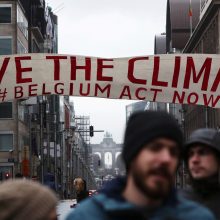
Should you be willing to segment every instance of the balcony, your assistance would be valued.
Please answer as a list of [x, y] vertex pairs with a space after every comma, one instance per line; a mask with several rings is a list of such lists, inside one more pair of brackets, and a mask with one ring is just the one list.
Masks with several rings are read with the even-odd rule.
[[213, 0], [205, 0], [201, 3], [200, 10], [200, 21], [204, 15], [209, 7]]
[[44, 41], [44, 39], [40, 30], [39, 27], [32, 27], [31, 29], [33, 34], [38, 42], [39, 43], [43, 43]]

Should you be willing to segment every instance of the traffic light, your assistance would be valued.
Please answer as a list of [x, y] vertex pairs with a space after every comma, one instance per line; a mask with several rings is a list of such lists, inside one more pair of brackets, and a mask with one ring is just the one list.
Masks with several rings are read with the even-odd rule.
[[93, 137], [94, 135], [94, 128], [95, 127], [91, 126], [89, 128], [90, 137]]

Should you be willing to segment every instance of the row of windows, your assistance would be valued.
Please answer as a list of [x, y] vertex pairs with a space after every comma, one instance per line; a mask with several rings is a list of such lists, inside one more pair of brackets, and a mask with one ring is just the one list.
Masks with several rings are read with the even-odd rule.
[[[12, 12], [12, 5], [10, 4], [0, 4], [0, 24], [8, 24], [12, 22], [12, 18], [11, 20], [12, 15], [11, 10]], [[12, 40], [13, 40], [11, 36], [0, 36], [0, 55], [8, 55], [13, 53], [12, 47], [13, 45]], [[24, 35], [27, 40], [28, 38], [28, 22], [24, 14], [19, 6], [17, 6], [17, 24], [19, 28]], [[21, 42], [22, 41], [17, 40], [17, 53], [20, 54], [27, 53], [27, 50]]]
[[[0, 151], [8, 151], [13, 149], [13, 133], [9, 132], [0, 132]], [[8, 24], [12, 23], [12, 5], [10, 4], [0, 4], [0, 24]], [[12, 37], [10, 36], [0, 36], [0, 55], [7, 55], [12, 54]], [[3, 102], [5, 103], [0, 103], [0, 119], [9, 119], [13, 118], [13, 107], [12, 102]], [[17, 22], [18, 26], [26, 38], [28, 37], [28, 24], [27, 20], [24, 16], [20, 8], [18, 8], [17, 11]], [[17, 53], [21, 54], [22, 53], [27, 53], [27, 50], [19, 40], [17, 40]]]
[[[0, 133], [0, 151], [8, 151], [13, 149], [13, 134], [9, 133]], [[0, 104], [0, 119], [11, 119], [13, 117], [12, 112], [12, 102], [5, 102]]]
[[[0, 55], [8, 55], [12, 54], [12, 37], [1, 37], [0, 35]], [[17, 54], [23, 54], [28, 52], [26, 48], [24, 46], [18, 38], [17, 43]]]
[[[0, 4], [0, 24], [11, 24], [12, 22], [12, 5], [10, 4]], [[28, 38], [28, 22], [22, 10], [18, 5], [17, 7], [17, 24], [20, 29], [26, 38]]]
[[[12, 119], [13, 117], [13, 103], [11, 102], [2, 102], [4, 103], [0, 103], [0, 120], [5, 119]], [[25, 106], [19, 105], [18, 108], [18, 116], [19, 120], [23, 121], [24, 122], [28, 119], [25, 117], [27, 114], [27, 106]]]
[[[9, 150], [13, 150], [13, 132], [7, 131], [0, 131], [0, 152], [9, 151]], [[2, 102], [4, 103], [0, 103], [0, 120], [4, 119], [12, 119], [13, 117], [13, 103], [11, 102]], [[20, 107], [18, 112], [19, 114], [19, 118], [20, 120], [24, 120], [25, 108], [22, 106], [18, 106]], [[19, 144], [21, 145], [19, 146], [25, 146], [23, 145], [28, 143], [28, 141], [23, 137], [19, 140], [23, 142]]]
[[[9, 133], [0, 134], [0, 151], [8, 151], [13, 149], [13, 134]], [[1, 37], [0, 40], [0, 55], [3, 55], [12, 54], [12, 37]], [[3, 4], [1, 5], [0, 6], [0, 24], [7, 23], [11, 23], [11, 5], [7, 5]], [[0, 103], [0, 119], [4, 119], [11, 118], [13, 117], [12, 112], [12, 103], [10, 102]]]

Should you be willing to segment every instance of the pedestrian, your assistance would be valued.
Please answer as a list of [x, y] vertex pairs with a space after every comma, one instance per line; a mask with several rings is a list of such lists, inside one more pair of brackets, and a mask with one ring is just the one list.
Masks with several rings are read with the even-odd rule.
[[89, 192], [87, 190], [86, 182], [83, 178], [79, 177], [74, 179], [74, 183], [73, 183], [75, 188], [76, 194], [76, 203], [75, 203], [71, 205], [70, 204], [70, 208], [75, 208], [77, 205], [78, 204], [82, 201], [89, 197]]
[[175, 175], [179, 161], [183, 142], [183, 137], [182, 132], [175, 118], [165, 112], [146, 111], [134, 113], [129, 119], [125, 133], [122, 154], [127, 173], [125, 178], [113, 180], [102, 192], [84, 202], [67, 216], [67, 220], [96, 220], [100, 219], [105, 220], [109, 220], [124, 219], [129, 220], [133, 219], [142, 220], [164, 219], [168, 220], [193, 220], [191, 219], [208, 220], [215, 219], [210, 211], [191, 201], [184, 199], [177, 194], [174, 188], [174, 183]]
[[220, 211], [219, 207], [220, 201], [220, 134], [217, 130], [209, 128], [202, 128], [193, 132], [185, 145], [185, 160], [189, 171], [191, 183], [191, 188], [187, 189], [182, 194], [187, 198], [191, 199], [202, 204], [210, 209], [215, 215], [217, 219], [220, 219]]
[[87, 198], [89, 195], [89, 194], [86, 187], [86, 181], [82, 178], [78, 177], [80, 178], [76, 178], [74, 181], [74, 184], [76, 192], [76, 197], [77, 203], [79, 203], [83, 200]]
[[0, 184], [0, 219], [3, 220], [57, 220], [56, 209], [57, 201], [58, 201], [55, 195], [49, 188], [44, 186], [37, 182], [23, 179], [17, 179], [13, 180], [8, 180]]

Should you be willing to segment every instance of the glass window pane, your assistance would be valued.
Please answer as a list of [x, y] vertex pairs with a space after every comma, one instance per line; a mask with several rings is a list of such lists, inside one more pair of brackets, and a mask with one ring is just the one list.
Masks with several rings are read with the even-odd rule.
[[23, 54], [27, 53], [27, 50], [18, 39], [17, 41], [17, 53], [19, 54]]
[[25, 16], [20, 7], [17, 7], [17, 24], [20, 29], [26, 38], [28, 38], [28, 22]]
[[10, 38], [0, 38], [0, 55], [5, 55], [12, 54], [12, 39]]
[[12, 149], [13, 149], [13, 134], [0, 134], [0, 151], [8, 151]]
[[12, 102], [4, 102], [6, 103], [1, 103], [0, 106], [0, 118], [12, 118]]
[[0, 7], [0, 23], [11, 23], [11, 7]]

